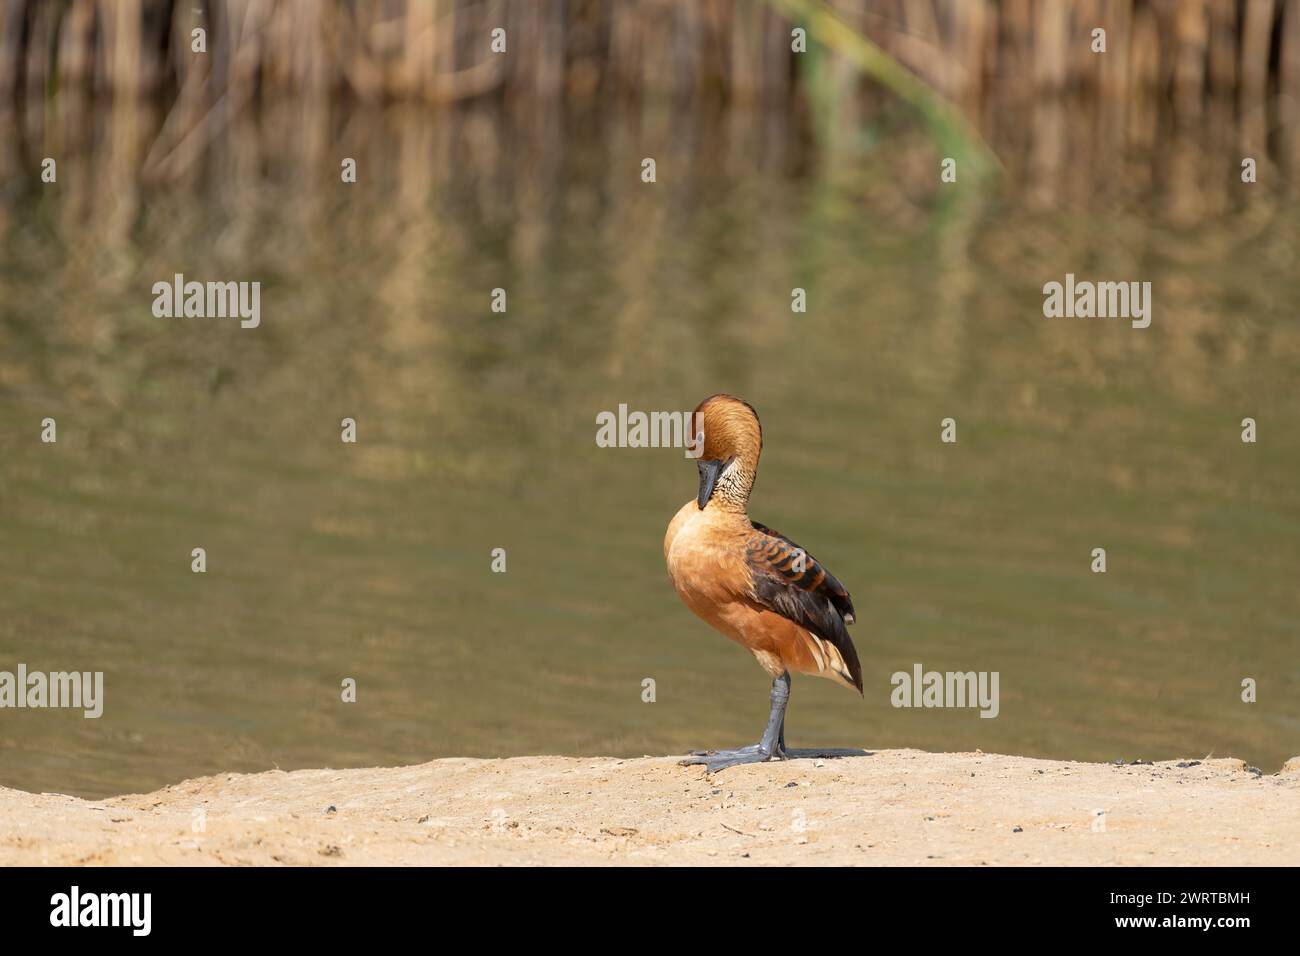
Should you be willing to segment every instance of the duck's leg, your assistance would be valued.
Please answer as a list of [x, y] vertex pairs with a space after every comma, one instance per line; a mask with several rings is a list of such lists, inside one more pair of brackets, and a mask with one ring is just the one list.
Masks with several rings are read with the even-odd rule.
[[759, 743], [745, 747], [729, 750], [695, 751], [690, 759], [681, 761], [681, 765], [705, 765], [707, 772], [715, 772], [735, 765], [786, 759], [784, 744], [784, 718], [790, 691], [790, 673], [786, 671], [773, 680], [771, 695], [771, 709], [767, 725]]

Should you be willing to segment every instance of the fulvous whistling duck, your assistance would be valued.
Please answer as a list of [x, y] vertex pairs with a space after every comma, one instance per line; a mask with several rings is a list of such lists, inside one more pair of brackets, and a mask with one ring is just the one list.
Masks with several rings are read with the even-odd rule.
[[762, 447], [762, 429], [756, 413], [747, 402], [719, 393], [700, 403], [691, 419], [694, 428], [703, 428], [703, 449], [696, 460], [699, 473], [698, 496], [682, 507], [669, 524], [663, 545], [668, 569], [674, 588], [689, 608], [720, 632], [750, 650], [773, 679], [770, 718], [759, 743], [734, 750], [697, 752], [682, 764], [703, 764], [711, 772], [739, 764], [800, 757], [844, 755], [863, 751], [786, 751], [783, 721], [789, 696], [791, 671], [826, 677], [862, 694], [862, 676], [858, 656], [845, 626], [854, 622], [854, 608], [848, 592], [828, 570], [787, 537], [747, 517], [747, 506]]

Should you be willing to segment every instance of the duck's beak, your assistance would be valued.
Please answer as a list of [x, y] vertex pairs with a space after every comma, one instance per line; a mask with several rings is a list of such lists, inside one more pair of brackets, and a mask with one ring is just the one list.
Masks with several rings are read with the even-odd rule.
[[699, 488], [697, 501], [699, 509], [703, 511], [714, 491], [717, 480], [727, 463], [717, 459], [708, 460], [702, 459], [697, 459], [697, 465], [699, 472]]

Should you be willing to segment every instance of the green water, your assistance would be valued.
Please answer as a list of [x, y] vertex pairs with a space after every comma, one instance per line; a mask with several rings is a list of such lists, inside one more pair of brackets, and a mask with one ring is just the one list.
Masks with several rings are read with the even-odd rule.
[[[1017, 178], [936, 188], [913, 139], [832, 171], [737, 133], [728, 141], [589, 129], [512, 132], [481, 116], [442, 122], [401, 115], [331, 127], [317, 145], [240, 129], [182, 181], [135, 187], [135, 153], [68, 160], [51, 188], [11, 161], [0, 216], [0, 669], [104, 671], [105, 712], [97, 721], [69, 711], [0, 710], [0, 785], [90, 795], [137, 791], [216, 771], [391, 765], [451, 755], [660, 754], [754, 741], [766, 717], [768, 680], [751, 657], [689, 614], [668, 583], [661, 550], [666, 522], [695, 491], [695, 467], [676, 449], [598, 449], [595, 416], [605, 409], [686, 410], [717, 390], [744, 396], [762, 415], [766, 444], [751, 513], [814, 552], [853, 592], [866, 699], [823, 680], [796, 678], [787, 726], [791, 744], [992, 751], [1089, 760], [1235, 755], [1270, 771], [1300, 751], [1300, 542], [1297, 277], [1300, 207], [1268, 187], [1187, 213], [1162, 189], [1032, 198]], [[1042, 284], [1066, 274], [1154, 283], [1153, 325], [1042, 318]], [[179, 272], [190, 278], [261, 281], [261, 327], [243, 331], [234, 320], [154, 319], [150, 286]], [[890, 707], [891, 673], [925, 669], [1000, 672], [1000, 715]], [[338, 156], [360, 155], [358, 184], [338, 183]], [[658, 148], [659, 182], [641, 184], [639, 158]], [[956, 418], [958, 442], [940, 443], [940, 419]], [[341, 418], [357, 419], [358, 443], [340, 442]], [[1259, 442], [1239, 440], [1244, 416], [1258, 420]], [[794, 286], [808, 289], [808, 312], [790, 312]], [[1108, 573], [1090, 573], [1094, 547], [1107, 549]], [[57, 419], [58, 443], [39, 441], [44, 417]], [[1241, 702], [1242, 678], [1258, 681], [1258, 702]], [[207, 549], [207, 573], [190, 572], [194, 547]], [[508, 312], [490, 311], [495, 287], [507, 289]], [[506, 549], [507, 573], [491, 572], [492, 549]], [[356, 703], [339, 699], [346, 677], [357, 680]], [[642, 702], [643, 679], [656, 681], [656, 702]]]

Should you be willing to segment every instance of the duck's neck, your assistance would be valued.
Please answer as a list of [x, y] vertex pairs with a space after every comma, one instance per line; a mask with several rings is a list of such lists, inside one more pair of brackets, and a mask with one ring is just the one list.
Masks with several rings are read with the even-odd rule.
[[747, 505], [756, 475], [756, 463], [747, 462], [737, 458], [719, 476], [709, 506], [719, 510], [742, 515], [747, 514]]

